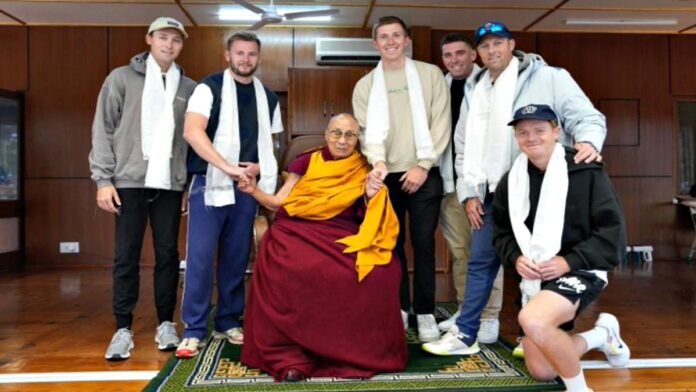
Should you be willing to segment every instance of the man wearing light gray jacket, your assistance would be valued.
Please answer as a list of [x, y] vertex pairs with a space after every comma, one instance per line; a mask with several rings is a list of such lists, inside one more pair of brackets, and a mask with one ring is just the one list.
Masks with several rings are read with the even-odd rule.
[[[481, 69], [475, 62], [477, 56], [474, 43], [469, 37], [459, 32], [446, 34], [441, 41], [442, 61], [448, 72], [445, 77], [450, 89], [452, 120], [452, 136], [446, 150], [441, 156], [440, 165], [444, 188], [444, 194], [440, 214], [440, 228], [447, 242], [452, 258], [452, 276], [459, 304], [463, 303], [465, 290], [471, 239], [471, 227], [464, 208], [455, 191], [456, 175], [454, 165], [454, 131], [457, 123], [466, 121], [475, 84], [475, 79]], [[499, 333], [499, 315], [502, 305], [503, 286], [502, 268], [500, 269], [488, 302], [481, 315], [481, 327], [478, 334], [481, 342], [490, 343], [497, 341]], [[441, 331], [449, 330], [461, 312], [457, 310], [450, 318], [437, 324]]]
[[515, 51], [515, 41], [505, 25], [498, 22], [488, 22], [474, 31], [478, 54], [485, 66], [477, 76], [467, 120], [458, 124], [455, 130], [457, 193], [460, 201], [465, 204], [466, 212], [473, 229], [465, 298], [455, 325], [438, 341], [422, 345], [424, 350], [439, 355], [461, 355], [476, 354], [480, 349], [477, 335], [481, 313], [490, 295], [494, 280], [501, 264], [493, 246], [492, 206], [495, 189], [503, 174], [509, 170], [515, 157], [520, 153], [509, 124], [515, 110], [532, 103], [548, 105], [558, 114], [562, 131], [558, 141], [579, 151], [574, 158], [576, 162], [601, 160], [600, 150], [606, 135], [606, 118], [596, 109], [567, 71], [547, 65], [539, 55]]
[[130, 357], [130, 352], [134, 346], [131, 326], [139, 289], [139, 263], [143, 239], [148, 219], [152, 229], [155, 258], [154, 279], [155, 302], [159, 326], [156, 331], [155, 340], [160, 350], [174, 350], [179, 342], [172, 320], [177, 298], [179, 260], [177, 244], [182, 196], [187, 177], [185, 165], [187, 146], [182, 136], [184, 115], [189, 97], [197, 83], [183, 75], [183, 71], [174, 61], [180, 53], [187, 35], [183, 25], [174, 19], [162, 17], [152, 22], [145, 39], [151, 50], [133, 57], [130, 64], [113, 70], [106, 79], [99, 94], [92, 132], [92, 149], [89, 156], [90, 168], [97, 187], [97, 203], [100, 208], [116, 215], [115, 259], [113, 269], [113, 311], [116, 321], [116, 330], [105, 355], [106, 360], [123, 360]]

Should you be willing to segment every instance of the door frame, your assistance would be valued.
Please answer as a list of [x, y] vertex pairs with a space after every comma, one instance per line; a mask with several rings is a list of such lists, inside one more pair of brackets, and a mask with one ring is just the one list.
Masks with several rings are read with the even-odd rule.
[[4, 90], [0, 88], [0, 97], [16, 100], [18, 104], [18, 177], [17, 201], [0, 201], [0, 218], [19, 218], [18, 230], [19, 230], [18, 236], [19, 250], [6, 253], [0, 253], [0, 270], [17, 270], [22, 269], [25, 265], [26, 260], [25, 241], [25, 163], [24, 157], [25, 139], [24, 98], [23, 93]]

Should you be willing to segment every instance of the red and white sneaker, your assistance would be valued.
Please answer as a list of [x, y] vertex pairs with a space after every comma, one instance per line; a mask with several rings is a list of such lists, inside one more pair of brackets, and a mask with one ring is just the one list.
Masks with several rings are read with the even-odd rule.
[[200, 341], [198, 338], [184, 338], [179, 345], [175, 353], [176, 358], [186, 359], [196, 357], [199, 353], [199, 349], [205, 346], [205, 343]]

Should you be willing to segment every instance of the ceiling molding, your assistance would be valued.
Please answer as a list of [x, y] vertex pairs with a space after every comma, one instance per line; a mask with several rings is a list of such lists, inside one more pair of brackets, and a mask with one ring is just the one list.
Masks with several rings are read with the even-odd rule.
[[522, 31], [527, 31], [535, 25], [557, 10], [569, 1], [570, 0], [563, 0], [553, 8], [549, 10], [542, 15], [531, 23], [525, 27], [524, 27]]
[[696, 27], [696, 24], [694, 24], [678, 31], [679, 35], [680, 34], [684, 33]]
[[181, 0], [175, 0], [176, 3], [180, 9], [186, 16], [192, 24], [196, 27], [198, 26], [197, 22], [195, 20], [188, 10], [186, 8], [181, 2]]
[[0, 14], [4, 15], [9, 18], [25, 26], [27, 25], [27, 23], [20, 19], [16, 17], [11, 14], [4, 11], [5, 10], [0, 9]]
[[370, 2], [368, 6], [368, 9], [365, 15], [362, 26], [363, 29], [367, 28], [367, 25], [374, 9], [375, 3], [376, 0], [370, 0]]

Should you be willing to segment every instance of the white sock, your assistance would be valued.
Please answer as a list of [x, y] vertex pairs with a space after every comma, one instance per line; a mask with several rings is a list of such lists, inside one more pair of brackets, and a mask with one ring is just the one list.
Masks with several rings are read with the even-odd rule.
[[581, 369], [579, 374], [573, 377], [569, 378], [561, 377], [566, 387], [566, 392], [583, 392], [592, 391], [588, 387], [585, 380], [583, 371]]
[[587, 351], [598, 348], [602, 345], [607, 342], [609, 336], [608, 332], [606, 328], [596, 327], [592, 329], [585, 332], [579, 333], [578, 336], [582, 337], [587, 343]]

